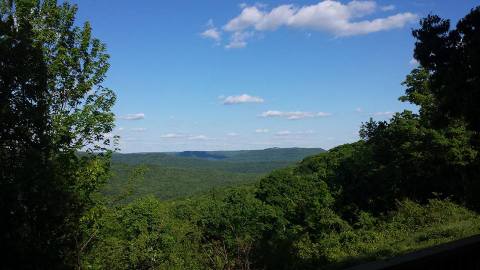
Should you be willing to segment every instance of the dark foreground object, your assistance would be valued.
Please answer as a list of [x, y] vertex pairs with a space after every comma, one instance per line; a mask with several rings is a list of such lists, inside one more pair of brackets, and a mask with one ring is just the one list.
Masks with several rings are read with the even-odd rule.
[[347, 270], [398, 270], [402, 269], [427, 270], [431, 269], [440, 270], [451, 270], [456, 269], [467, 270], [480, 269], [480, 235], [477, 235], [441, 245], [400, 256], [387, 260], [374, 262], [349, 268]]

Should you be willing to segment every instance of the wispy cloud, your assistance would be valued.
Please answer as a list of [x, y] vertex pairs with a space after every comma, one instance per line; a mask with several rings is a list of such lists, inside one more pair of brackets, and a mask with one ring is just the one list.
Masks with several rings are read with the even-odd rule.
[[234, 137], [239, 135], [239, 134], [234, 132], [231, 132], [227, 133], [227, 137], [228, 136]]
[[292, 132], [287, 130], [283, 131], [280, 131], [274, 134], [277, 136], [287, 136], [292, 134]]
[[274, 117], [285, 118], [289, 120], [297, 120], [306, 118], [323, 117], [329, 116], [333, 115], [331, 113], [323, 112], [308, 112], [298, 111], [286, 112], [271, 110], [264, 112], [259, 116], [264, 117]]
[[247, 46], [247, 40], [255, 35], [253, 31], [235, 31], [230, 37], [229, 43], [225, 46], [225, 48], [230, 49], [236, 49], [243, 48]]
[[269, 129], [257, 129], [256, 128], [255, 133], [268, 133], [269, 131]]
[[145, 114], [143, 113], [138, 113], [134, 114], [128, 114], [124, 116], [118, 117], [119, 119], [126, 120], [140, 120], [145, 118]]
[[385, 5], [387, 6], [382, 6], [381, 9], [383, 11], [390, 11], [395, 10], [396, 6], [395, 8], [395, 5]]
[[131, 128], [131, 131], [139, 132], [143, 132], [146, 131], [146, 128]]
[[194, 136], [189, 136], [188, 139], [191, 140], [206, 140], [211, 139], [204, 135], [196, 135]]
[[418, 66], [419, 64], [419, 62], [414, 58], [412, 58], [409, 62], [410, 65], [414, 66]]
[[221, 32], [218, 28], [214, 26], [213, 22], [214, 21], [210, 19], [207, 24], [207, 29], [201, 33], [199, 34], [204, 38], [211, 39], [217, 42], [220, 42], [221, 38]]
[[285, 137], [286, 136], [290, 136], [307, 135], [313, 134], [315, 133], [311, 130], [303, 131], [297, 131], [295, 132], [287, 130], [283, 130], [285, 131], [280, 131], [275, 133], [275, 136]]
[[209, 140], [212, 139], [204, 135], [192, 135], [180, 133], [167, 133], [160, 135], [161, 140], [162, 139], [176, 139], [195, 140]]
[[394, 112], [386, 111], [384, 112], [377, 112], [371, 114], [374, 116], [390, 116], [394, 114]]
[[263, 103], [264, 101], [264, 99], [260, 97], [252, 96], [251, 96], [247, 94], [243, 94], [241, 95], [233, 96], [229, 96], [224, 98], [222, 103], [225, 105], [229, 105], [247, 103]]
[[186, 136], [187, 135], [176, 133], [166, 133], [168, 134], [164, 134], [160, 135], [160, 138], [166, 139], [170, 139], [185, 138]]
[[326, 32], [338, 37], [361, 35], [403, 27], [407, 24], [417, 20], [417, 15], [409, 12], [399, 13], [387, 17], [377, 18], [370, 20], [358, 20], [361, 18], [374, 13], [379, 10], [386, 11], [394, 10], [396, 6], [390, 5], [378, 7], [377, 2], [368, 0], [364, 1], [354, 0], [348, 3], [344, 4], [339, 1], [331, 0], [325, 0], [312, 5], [297, 6], [292, 4], [287, 4], [281, 5], [268, 9], [264, 6], [258, 5], [242, 5], [240, 14], [230, 20], [222, 27], [223, 31], [230, 33], [230, 41], [225, 47], [230, 49], [237, 48], [242, 48], [246, 46], [248, 39], [252, 38], [257, 32], [272, 31], [276, 30], [281, 27], [286, 27], [316, 31]]

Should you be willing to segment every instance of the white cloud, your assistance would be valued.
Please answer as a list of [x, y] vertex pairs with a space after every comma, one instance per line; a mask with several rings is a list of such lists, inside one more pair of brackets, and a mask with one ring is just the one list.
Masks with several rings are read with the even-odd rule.
[[414, 58], [412, 58], [409, 62], [410, 65], [414, 66], [418, 66], [419, 64], [419, 62]]
[[200, 34], [203, 38], [210, 39], [214, 40], [218, 45], [221, 40], [221, 36], [222, 34], [220, 30], [216, 27], [215, 26], [212, 19], [210, 19], [207, 23], [206, 25], [207, 29], [201, 33]]
[[320, 112], [306, 112], [298, 111], [288, 112], [284, 112], [272, 110], [264, 112], [259, 116], [266, 117], [276, 117], [285, 118], [289, 120], [297, 120], [306, 118], [323, 117], [330, 116], [331, 114], [332, 113]]
[[268, 133], [269, 131], [269, 129], [256, 129], [255, 132], [258, 133]]
[[375, 116], [390, 116], [394, 114], [394, 112], [386, 111], [384, 112], [376, 112], [371, 115]]
[[117, 131], [123, 131], [125, 129], [123, 127], [119, 127], [118, 126]]
[[292, 132], [287, 130], [283, 131], [280, 131], [275, 134], [275, 135], [280, 136], [287, 136], [292, 134]]
[[119, 117], [119, 119], [126, 120], [140, 120], [145, 118], [145, 114], [143, 113], [138, 113], [134, 114], [128, 114], [124, 116]]
[[313, 116], [321, 117], [325, 117], [333, 115], [331, 113], [323, 112], [317, 112], [319, 113], [315, 113], [317, 114]]
[[283, 130], [285, 131], [280, 131], [276, 133], [275, 132], [275, 136], [290, 136], [307, 135], [314, 134], [314, 131], [310, 130], [304, 131], [300, 131], [294, 132], [287, 130]]
[[263, 103], [264, 101], [264, 99], [255, 96], [251, 96], [247, 94], [241, 94], [243, 95], [233, 96], [229, 96], [225, 98], [224, 97], [223, 104], [226, 105], [238, 104], [247, 103]]
[[146, 131], [146, 128], [132, 128], [131, 131], [139, 132], [143, 132]]
[[240, 135], [239, 134], [234, 132], [230, 132], [226, 134], [228, 135], [226, 136], [232, 136], [232, 137]]
[[160, 135], [160, 138], [169, 139], [174, 139], [187, 137], [183, 134], [173, 133], [168, 133], [166, 134]]
[[230, 40], [228, 44], [226, 45], [225, 46], [226, 49], [235, 49], [242, 48], [246, 47], [247, 43], [246, 41], [254, 35], [254, 32], [250, 31], [248, 32], [240, 31], [236, 31], [238, 32], [234, 32], [230, 37]]
[[191, 136], [187, 139], [192, 140], [208, 140], [209, 138], [207, 136], [203, 135], [198, 135], [194, 136]]
[[206, 30], [199, 34], [202, 36], [202, 37], [211, 39], [218, 42], [221, 40], [221, 32], [215, 27], [213, 27]]
[[[387, 17], [368, 20], [357, 20], [378, 10], [376, 1], [364, 1], [354, 0], [346, 4], [333, 0], [325, 0], [312, 5], [307, 5], [299, 7], [291, 4], [280, 5], [268, 10], [261, 6], [251, 6], [243, 5], [241, 13], [236, 17], [232, 19], [223, 26], [223, 31], [232, 33], [230, 39], [230, 43], [226, 45], [226, 48], [244, 48], [247, 44], [247, 40], [253, 36], [257, 31], [273, 31], [281, 27], [287, 27], [320, 31], [329, 33], [337, 37], [359, 35], [399, 28], [403, 27], [407, 24], [417, 20], [417, 15], [409, 12], [400, 13]], [[395, 7], [391, 5], [380, 7], [383, 11], [393, 10]]]
[[223, 28], [227, 31], [231, 32], [235, 32], [243, 30], [258, 23], [265, 15], [262, 11], [260, 11], [258, 7], [254, 6], [243, 6], [241, 14], [236, 17], [230, 20]]
[[364, 111], [363, 108], [359, 107], [358, 106], [355, 110], [356, 112], [361, 113]]
[[387, 6], [382, 6], [381, 9], [383, 11], [390, 11], [395, 10], [396, 6], [395, 8], [395, 5], [385, 5]]
[[208, 140], [212, 139], [204, 135], [192, 135], [180, 133], [167, 133], [159, 136], [161, 137], [159, 138], [166, 139], [177, 139], [194, 140]]

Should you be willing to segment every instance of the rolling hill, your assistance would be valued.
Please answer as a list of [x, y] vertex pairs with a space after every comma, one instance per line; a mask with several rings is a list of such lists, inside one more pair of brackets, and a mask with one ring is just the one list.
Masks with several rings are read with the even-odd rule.
[[220, 151], [193, 151], [162, 153], [137, 153], [125, 154], [115, 153], [112, 158], [112, 166], [113, 176], [104, 188], [104, 192], [112, 195], [120, 193], [128, 183], [129, 174], [138, 166], [143, 166], [147, 169], [143, 179], [136, 182], [132, 197], [137, 197], [152, 194], [161, 199], [171, 199], [183, 197], [208, 191], [213, 188], [240, 185], [254, 182], [264, 175], [276, 169], [292, 165], [308, 156], [324, 152], [322, 148], [271, 148], [262, 150]]

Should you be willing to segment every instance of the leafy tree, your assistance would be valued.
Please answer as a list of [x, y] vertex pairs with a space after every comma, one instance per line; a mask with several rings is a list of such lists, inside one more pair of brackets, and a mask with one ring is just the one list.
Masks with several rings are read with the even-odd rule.
[[316, 269], [320, 265], [326, 263], [326, 259], [323, 254], [320, 242], [324, 241], [328, 233], [341, 231], [345, 229], [346, 223], [338, 217], [332, 209], [334, 199], [325, 180], [322, 169], [313, 169], [309, 174], [299, 172], [302, 170], [287, 168], [273, 173], [260, 181], [255, 197], [274, 209], [277, 217], [277, 224], [264, 234], [262, 241], [262, 263], [270, 269]]
[[480, 53], [478, 49], [480, 45], [480, 6], [471, 10], [471, 12], [458, 22], [456, 29], [450, 30], [450, 21], [434, 15], [429, 15], [419, 23], [422, 27], [412, 32], [417, 41], [415, 45], [414, 56], [428, 73], [430, 89], [443, 120], [448, 123], [448, 119], [453, 118], [465, 119], [470, 129], [480, 132], [480, 109], [478, 105], [480, 101]]
[[[16, 268], [60, 268], [73, 265], [80, 258], [74, 254], [83, 244], [84, 240], [79, 228], [81, 219], [85, 212], [95, 204], [94, 195], [98, 188], [109, 176], [109, 149], [112, 143], [109, 133], [113, 127], [113, 115], [110, 110], [115, 100], [114, 92], [101, 86], [109, 66], [104, 44], [91, 36], [91, 26], [87, 23], [82, 27], [75, 26], [76, 7], [67, 3], [60, 5], [54, 0], [0, 0], [1, 33], [0, 38], [2, 54], [1, 77], [1, 111], [2, 129], [1, 138], [2, 180], [2, 220], [11, 230], [2, 230], [2, 248], [7, 249], [8, 258]], [[87, 151], [85, 155], [77, 155], [79, 150]]]
[[211, 198], [199, 209], [201, 213], [196, 222], [202, 233], [202, 248], [208, 260], [208, 267], [211, 269], [251, 269], [254, 265], [258, 265], [260, 259], [263, 255], [259, 245], [264, 233], [271, 231], [273, 227], [277, 224], [277, 218], [273, 209], [255, 198], [253, 193], [248, 190], [238, 189], [229, 191], [223, 198]]
[[65, 255], [60, 252], [53, 253], [52, 249], [69, 249], [68, 243], [62, 240], [62, 232], [67, 229], [62, 218], [65, 207], [56, 204], [69, 199], [68, 193], [64, 191], [53, 173], [53, 163], [49, 160], [52, 149], [49, 133], [51, 123], [48, 117], [48, 102], [46, 76], [46, 69], [41, 50], [33, 46], [31, 25], [25, 20], [15, 21], [14, 16], [1, 16], [0, 21], [0, 118], [1, 125], [0, 139], [0, 215], [2, 230], [0, 237], [3, 268], [45, 268], [50, 260], [52, 268], [57, 268]]
[[[480, 210], [480, 201], [476, 195], [480, 190], [479, 132], [478, 109], [479, 69], [478, 65], [480, 61], [478, 51], [480, 29], [480, 7], [477, 7], [458, 23], [456, 29], [450, 31], [450, 21], [431, 15], [421, 21], [421, 28], [412, 32], [417, 41], [415, 47], [415, 57], [420, 61], [420, 67], [413, 70], [407, 77], [403, 84], [406, 88], [406, 94], [399, 99], [419, 106], [419, 115], [407, 111], [397, 114], [388, 122], [368, 122], [363, 125], [360, 134], [365, 143], [364, 153], [370, 161], [363, 165], [368, 165], [370, 170], [365, 172], [357, 166], [351, 169], [340, 166], [339, 171], [351, 172], [350, 176], [342, 180], [337, 178], [335, 182], [340, 180], [347, 194], [360, 186], [368, 187], [367, 195], [359, 198], [348, 199], [353, 205], [376, 212], [391, 209], [396, 199], [409, 198], [423, 202], [435, 196], [448, 197]], [[343, 164], [357, 164], [360, 159], [356, 158]]]
[[[389, 198], [384, 202], [384, 206], [392, 207], [395, 200], [408, 198], [424, 202], [429, 199], [437, 196], [450, 197], [460, 202], [470, 201], [472, 187], [471, 179], [475, 179], [478, 175], [473, 165], [479, 153], [470, 144], [469, 131], [460, 123], [450, 125], [442, 129], [433, 129], [423, 123], [418, 115], [406, 111], [394, 116], [389, 123], [383, 122], [369, 122], [363, 126], [362, 133], [364, 139], [371, 152], [371, 158], [375, 162], [372, 168], [373, 172], [367, 181], [372, 181], [370, 185], [381, 187], [377, 192], [369, 195], [373, 198]], [[378, 201], [373, 205], [379, 205]]]
[[193, 224], [188, 223], [183, 220], [178, 220], [171, 214], [167, 205], [152, 197], [147, 197], [133, 201], [127, 205], [119, 205], [103, 214], [97, 221], [96, 236], [97, 240], [92, 243], [92, 247], [83, 257], [83, 265], [88, 268], [101, 269], [199, 269], [203, 264], [198, 246], [200, 237]]

